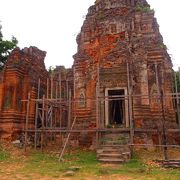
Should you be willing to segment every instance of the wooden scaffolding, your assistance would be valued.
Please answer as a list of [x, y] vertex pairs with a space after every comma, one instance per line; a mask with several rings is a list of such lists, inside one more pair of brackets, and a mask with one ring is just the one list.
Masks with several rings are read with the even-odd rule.
[[[100, 84], [99, 79], [99, 65], [97, 68], [98, 75], [96, 87], [96, 98], [90, 100], [95, 102], [96, 108], [95, 107], [96, 115], [96, 124], [95, 128], [91, 129], [76, 129], [76, 108], [75, 104], [80, 100], [72, 97], [73, 89], [69, 89], [69, 81], [67, 77], [64, 82], [67, 93], [65, 97], [62, 97], [62, 80], [60, 72], [58, 79], [54, 80], [52, 75], [50, 79], [47, 79], [46, 93], [40, 95], [41, 87], [41, 83], [40, 78], [38, 82], [37, 99], [32, 99], [30, 94], [28, 94], [28, 99], [23, 101], [27, 103], [26, 119], [24, 133], [25, 131], [25, 143], [24, 147], [26, 151], [27, 145], [28, 134], [33, 134], [34, 140], [34, 148], [40, 147], [42, 151], [44, 147], [47, 143], [47, 138], [52, 139], [58, 134], [64, 134], [65, 140], [62, 144], [63, 147], [59, 157], [61, 161], [64, 152], [70, 138], [71, 133], [90, 132], [96, 134], [96, 147], [98, 147], [100, 138], [102, 133], [107, 132], [128, 132], [130, 135], [130, 141], [129, 145], [133, 151], [134, 146], [152, 146], [159, 147], [163, 148], [164, 154], [164, 158], [168, 160], [167, 148], [170, 147], [178, 147], [180, 146], [167, 144], [167, 133], [180, 133], [180, 92], [178, 92], [178, 86], [177, 73], [174, 78], [175, 86], [175, 92], [168, 94], [164, 94], [162, 89], [160, 87], [158, 77], [158, 64], [154, 63], [155, 70], [156, 76], [156, 84], [158, 88], [158, 93], [155, 98], [159, 99], [160, 110], [162, 115], [161, 121], [162, 125], [161, 130], [157, 129], [142, 129], [134, 127], [133, 112], [133, 101], [138, 98], [145, 99], [149, 99], [152, 95], [133, 94], [131, 79], [131, 63], [127, 61], [127, 70], [128, 88], [128, 95], [120, 95], [113, 98], [115, 100], [120, 99], [124, 99], [128, 101], [129, 127], [117, 128], [106, 128], [100, 119], [100, 106], [101, 102], [109, 101], [112, 100], [112, 96], [105, 97], [107, 96], [101, 97], [99, 94], [99, 88]], [[177, 121], [178, 127], [175, 129], [166, 129], [165, 118], [164, 101], [168, 96], [172, 97], [177, 117]], [[157, 145], [147, 144], [134, 144], [134, 134], [139, 133], [151, 133], [158, 133], [162, 138], [161, 144]], [[29, 126], [29, 120], [30, 102], [35, 102], [35, 107], [34, 126]], [[180, 68], [179, 70], [179, 76], [180, 74]]]

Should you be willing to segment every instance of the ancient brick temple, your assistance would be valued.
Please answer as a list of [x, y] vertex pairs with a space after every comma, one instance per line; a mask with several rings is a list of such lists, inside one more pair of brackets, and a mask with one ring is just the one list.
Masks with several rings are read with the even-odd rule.
[[[173, 89], [172, 70], [172, 63], [165, 46], [153, 11], [150, 7], [146, 0], [96, 0], [95, 4], [88, 9], [88, 13], [80, 32], [77, 38], [78, 50], [74, 57], [74, 63], [71, 69], [66, 70], [63, 66], [58, 67], [54, 70], [53, 75], [49, 75], [45, 69], [44, 62], [45, 52], [41, 51], [34, 47], [26, 48], [22, 50], [16, 49], [12, 52], [6, 65], [0, 77], [0, 131], [2, 136], [11, 136], [17, 133], [24, 128], [26, 108], [25, 102], [21, 101], [28, 98], [28, 93], [30, 93], [32, 99], [37, 98], [38, 80], [41, 79], [40, 96], [41, 99], [43, 94], [47, 94], [46, 98], [54, 99], [58, 98], [64, 102], [68, 99], [74, 101], [70, 111], [70, 104], [55, 105], [56, 107], [63, 107], [64, 115], [61, 115], [62, 111], [58, 111], [60, 118], [55, 115], [57, 119], [62, 119], [62, 125], [69, 128], [75, 118], [77, 119], [74, 128], [77, 130], [106, 130], [111, 128], [124, 130], [124, 134], [119, 132], [115, 133], [115, 137], [120, 134], [128, 138], [131, 131], [131, 141], [144, 143], [148, 141], [151, 143], [161, 143], [157, 137], [157, 133], [152, 129], [162, 132], [162, 128], [172, 129], [177, 127], [174, 107], [171, 94]], [[78, 132], [79, 144], [94, 144], [98, 135], [94, 132]], [[35, 113], [35, 103], [31, 100], [29, 117], [29, 121], [33, 128]], [[47, 86], [47, 78], [55, 78], [51, 83], [51, 87], [56, 87], [61, 79], [61, 84], [54, 91]], [[54, 127], [60, 126], [55, 119]], [[174, 135], [170, 134], [170, 139], [172, 143]], [[132, 137], [132, 129], [137, 131]], [[143, 131], [138, 133], [139, 128]], [[47, 109], [51, 106], [47, 104]]]
[[[115, 126], [123, 128], [133, 126], [136, 128], [153, 129], [152, 128], [161, 129], [162, 125], [162, 113], [164, 116], [165, 123], [167, 128], [172, 128], [176, 126], [175, 115], [171, 96], [167, 96], [162, 100], [156, 96], [172, 93], [172, 65], [171, 60], [168, 54], [161, 35], [159, 31], [159, 27], [154, 14], [146, 0], [100, 0], [90, 7], [80, 33], [77, 37], [78, 51], [74, 56], [74, 97], [80, 100], [76, 107], [77, 116], [82, 123], [78, 125], [88, 127], [96, 123], [97, 116], [96, 111], [96, 106], [92, 99], [99, 98], [99, 106], [98, 115], [100, 128]], [[117, 95], [123, 98], [116, 99]], [[83, 103], [83, 99], [88, 100]], [[149, 135], [153, 138], [153, 134]], [[108, 102], [108, 97], [111, 98]]]
[[[6, 138], [11, 138], [16, 135], [24, 129], [26, 112], [26, 103], [22, 101], [28, 99], [28, 93], [30, 93], [31, 98], [37, 98], [37, 89], [38, 79], [41, 79], [42, 83], [41, 84], [41, 93], [42, 95], [46, 85], [46, 78], [49, 76], [45, 68], [44, 61], [45, 56], [46, 52], [40, 50], [35, 47], [31, 47], [29, 48], [24, 48], [23, 50], [17, 49], [13, 50], [9, 58], [3, 71], [0, 76], [0, 129], [1, 137]], [[30, 118], [30, 125], [34, 125], [35, 103], [31, 101], [30, 106], [29, 114]]]

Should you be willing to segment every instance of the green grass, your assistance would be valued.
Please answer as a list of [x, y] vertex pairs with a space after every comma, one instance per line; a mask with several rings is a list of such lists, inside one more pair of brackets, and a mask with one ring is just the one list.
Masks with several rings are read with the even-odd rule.
[[128, 176], [133, 178], [134, 179], [147, 179], [166, 180], [180, 180], [180, 171], [178, 170], [169, 169], [165, 169], [158, 167], [152, 167], [147, 165], [141, 160], [139, 156], [135, 155], [130, 161], [122, 165], [118, 165], [115, 167], [108, 167], [104, 168], [104, 167], [99, 170], [99, 175], [114, 175], [112, 174]]
[[[157, 167], [150, 166], [144, 163], [138, 155], [133, 156], [133, 157], [129, 162], [122, 165], [121, 164], [113, 165], [103, 165], [96, 160], [96, 156], [95, 152], [78, 151], [70, 154], [65, 154], [63, 162], [59, 162], [57, 157], [51, 156], [47, 154], [36, 151], [31, 151], [29, 155], [22, 162], [12, 158], [9, 162], [16, 165], [17, 163], [22, 165], [11, 173], [15, 176], [19, 174], [25, 178], [30, 179], [36, 178], [37, 179], [44, 176], [51, 178], [59, 178], [64, 176], [64, 173], [70, 170], [75, 167], [78, 169], [74, 173], [74, 177], [72, 178], [78, 179], [82, 179], [89, 176], [96, 179], [96, 177], [103, 176], [103, 177], [119, 176], [131, 177], [133, 179], [145, 179], [168, 180], [179, 180], [180, 174], [180, 170], [164, 169]], [[0, 155], [0, 159], [3, 159], [5, 166], [8, 162], [4, 161], [9, 158], [9, 154], [3, 151], [3, 155]]]
[[8, 152], [4, 151], [0, 151], [0, 162], [5, 161], [6, 161], [10, 158], [10, 154]]
[[7, 161], [10, 157], [10, 153], [1, 146], [1, 143], [0, 146], [0, 162]]
[[78, 152], [74, 154], [65, 155], [64, 158], [64, 162], [59, 162], [57, 157], [53, 157], [49, 155], [38, 152], [34, 152], [26, 162], [24, 167], [21, 169], [19, 169], [19, 172], [30, 173], [38, 173], [42, 175], [48, 175], [52, 177], [61, 175], [65, 172], [71, 169], [71, 167], [79, 167], [82, 174], [83, 173], [92, 173], [96, 172], [96, 168], [95, 167], [99, 164], [96, 159], [95, 153], [91, 152]]

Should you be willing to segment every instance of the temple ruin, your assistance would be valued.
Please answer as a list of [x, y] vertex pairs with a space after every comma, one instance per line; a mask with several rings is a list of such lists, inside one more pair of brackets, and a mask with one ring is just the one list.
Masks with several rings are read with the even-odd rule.
[[[37, 98], [37, 90], [38, 78], [42, 79], [41, 95], [45, 92], [46, 82], [46, 78], [48, 78], [48, 73], [45, 67], [44, 60], [46, 52], [40, 50], [35, 47], [31, 47], [29, 48], [24, 48], [22, 51], [18, 48], [13, 51], [10, 56], [0, 76], [1, 79], [0, 84], [0, 130], [1, 137], [6, 138], [11, 138], [19, 133], [24, 129], [26, 113], [26, 104], [22, 100], [26, 99], [29, 92], [32, 98]], [[35, 113], [34, 109], [35, 107], [35, 103], [31, 102], [31, 105], [29, 114], [30, 124], [34, 125], [34, 117]]]
[[[100, 157], [103, 152], [102, 144], [111, 146], [123, 144], [126, 152], [132, 149], [126, 146], [130, 144], [180, 144], [180, 138], [178, 125], [179, 119], [179, 104], [175, 104], [175, 96], [179, 100], [178, 92], [173, 92], [173, 72], [171, 59], [163, 42], [156, 19], [152, 10], [146, 0], [96, 0], [95, 4], [88, 9], [88, 13], [78, 36], [77, 37], [78, 50], [74, 57], [74, 62], [71, 69], [66, 69], [62, 66], [58, 66], [49, 74], [44, 65], [44, 58], [46, 53], [34, 47], [26, 48], [22, 50], [16, 49], [12, 52], [0, 77], [0, 133], [1, 137], [5, 137], [12, 138], [20, 132], [33, 133], [36, 147], [38, 133], [41, 133], [41, 141], [46, 138], [43, 134], [44, 132], [53, 133], [71, 133], [71, 143], [75, 146], [87, 146], [93, 148], [98, 148], [99, 155], [99, 159], [104, 160]], [[129, 159], [129, 155], [124, 160]]]

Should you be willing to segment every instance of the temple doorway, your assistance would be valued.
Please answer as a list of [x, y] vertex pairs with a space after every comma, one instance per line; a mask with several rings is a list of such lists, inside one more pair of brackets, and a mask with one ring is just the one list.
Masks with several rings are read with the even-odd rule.
[[119, 88], [115, 88], [113, 89], [106, 89], [106, 96], [108, 96], [108, 101], [106, 101], [105, 106], [106, 116], [106, 120], [105, 120], [106, 125], [118, 127], [123, 127], [128, 126], [128, 124], [127, 119], [128, 121], [127, 115], [128, 117], [127, 107], [128, 103], [125, 97], [126, 93], [126, 89], [124, 87], [123, 89]]
[[109, 123], [113, 125], [122, 125], [124, 121], [125, 111], [125, 101], [124, 97], [121, 96], [124, 96], [124, 90], [122, 89], [120, 90], [110, 90], [108, 91], [108, 95], [110, 100], [109, 101], [109, 110], [108, 108], [109, 114]]

